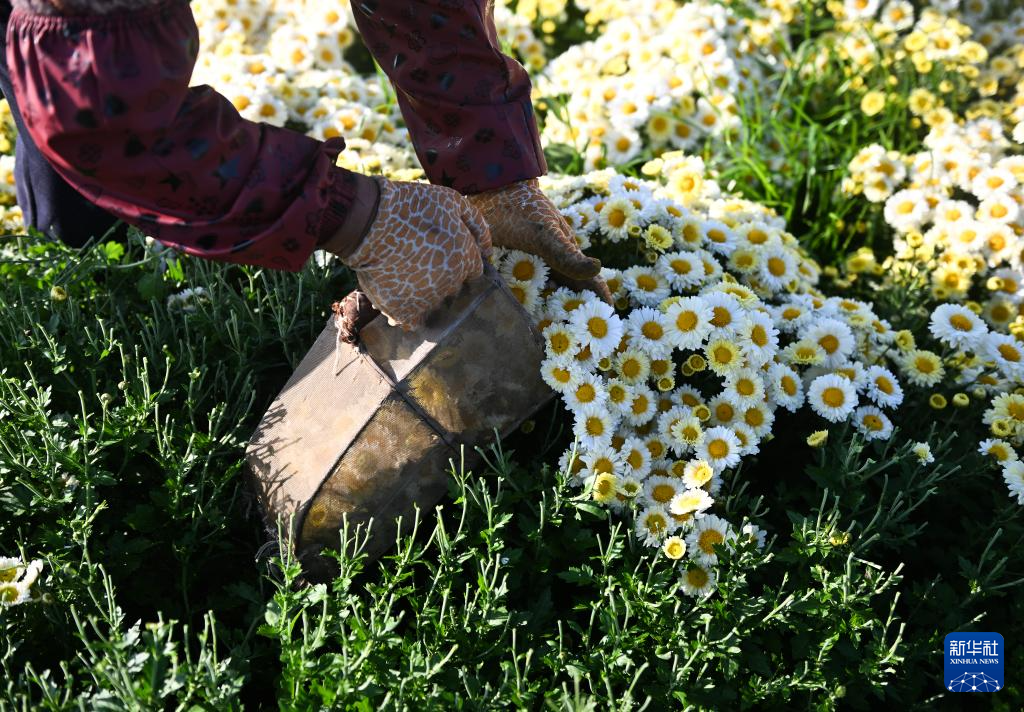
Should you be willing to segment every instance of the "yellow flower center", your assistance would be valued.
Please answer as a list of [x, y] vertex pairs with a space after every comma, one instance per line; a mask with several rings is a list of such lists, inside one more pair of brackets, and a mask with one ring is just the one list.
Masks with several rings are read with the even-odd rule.
[[652, 498], [661, 503], [669, 502], [675, 494], [675, 488], [665, 484], [659, 484], [652, 489]]
[[641, 328], [641, 333], [647, 338], [653, 340], [658, 340], [662, 338], [664, 334], [662, 326], [656, 322], [645, 322]]
[[535, 276], [535, 265], [526, 259], [515, 264], [512, 271], [513, 276], [518, 280], [523, 281], [530, 281]]
[[877, 432], [883, 430], [884, 425], [882, 420], [877, 415], [869, 414], [862, 419], [862, 423], [865, 428], [871, 431]]
[[597, 317], [593, 317], [588, 320], [587, 325], [589, 333], [596, 338], [604, 338], [608, 333], [608, 324], [603, 318]]
[[827, 387], [822, 393], [822, 399], [824, 403], [833, 408], [841, 407], [845, 401], [845, 395], [843, 390], [837, 387]]
[[702, 568], [694, 568], [688, 570], [686, 574], [688, 584], [692, 587], [698, 589], [702, 588], [708, 584], [709, 580], [709, 574]]
[[638, 277], [636, 281], [639, 288], [645, 291], [654, 291], [657, 287], [657, 281], [652, 275], [643, 274]]
[[1007, 344], [999, 344], [998, 349], [999, 353], [1006, 361], [1017, 362], [1021, 360], [1021, 355], [1019, 351], [1011, 345]]
[[793, 378], [788, 375], [782, 377], [780, 385], [784, 393], [789, 396], [795, 396], [797, 392], [797, 386]]
[[818, 342], [821, 347], [830, 355], [836, 352], [840, 345], [838, 338], [831, 334], [825, 334]]
[[696, 326], [698, 322], [698, 317], [696, 313], [692, 311], [684, 311], [677, 316], [676, 323], [677, 328], [681, 331], [686, 332], [692, 331]]
[[576, 394], [577, 399], [582, 403], [589, 403], [595, 400], [597, 393], [592, 384], [588, 383], [584, 383], [577, 389]]
[[949, 320], [950, 325], [954, 328], [960, 331], [970, 331], [973, 325], [970, 319], [962, 314], [954, 314]]
[[705, 553], [710, 555], [715, 553], [714, 547], [725, 542], [722, 533], [714, 529], [707, 529], [702, 532], [698, 538], [698, 547]]
[[729, 446], [727, 442], [721, 439], [715, 439], [708, 444], [708, 451], [711, 456], [717, 459], [725, 458], [729, 453]]
[[729, 325], [732, 320], [732, 316], [730, 312], [727, 308], [719, 306], [713, 308], [713, 314], [712, 323], [717, 327], [721, 328]]
[[750, 336], [751, 341], [758, 347], [765, 347], [768, 343], [768, 336], [764, 327], [758, 324], [751, 329]]
[[569, 337], [563, 332], [555, 332], [550, 338], [549, 342], [552, 349], [555, 353], [561, 354], [568, 350], [570, 343]]

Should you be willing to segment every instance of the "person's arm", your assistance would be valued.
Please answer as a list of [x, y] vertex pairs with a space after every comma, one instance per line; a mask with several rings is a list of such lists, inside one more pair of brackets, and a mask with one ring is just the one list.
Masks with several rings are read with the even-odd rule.
[[493, 19], [493, 0], [465, 0], [428, 3], [415, 0], [353, 0], [351, 7], [362, 38], [395, 87], [397, 98], [422, 166], [432, 183], [452, 187], [464, 194], [480, 193], [543, 175], [547, 170], [531, 101], [531, 83], [524, 67], [501, 51]]
[[494, 246], [526, 251], [544, 258], [560, 281], [576, 289], [590, 289], [610, 303], [608, 288], [599, 278], [600, 263], [582, 253], [568, 224], [540, 189], [536, 178], [547, 172], [531, 98], [531, 82], [524, 67], [501, 51], [493, 18], [493, 0], [443, 0], [429, 5], [421, 0], [353, 0], [352, 11], [365, 43], [394, 86], [400, 107], [421, 164], [431, 182], [455, 188], [481, 211], [490, 229]]
[[343, 254], [351, 252], [370, 215], [377, 188], [373, 181], [335, 166], [335, 157], [344, 144], [340, 139], [323, 143], [293, 131], [242, 119], [228, 100], [207, 86], [188, 88], [198, 49], [198, 31], [187, 0], [110, 2], [118, 10], [109, 14], [56, 14], [103, 4], [65, 0], [19, 0], [8, 24], [7, 60], [16, 95], [29, 134], [56, 170], [85, 197], [164, 243], [205, 258], [298, 271], [319, 242]]

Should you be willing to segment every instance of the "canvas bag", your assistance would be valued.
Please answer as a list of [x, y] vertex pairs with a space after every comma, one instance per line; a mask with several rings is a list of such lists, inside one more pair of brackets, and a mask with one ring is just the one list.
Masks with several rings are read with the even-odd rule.
[[367, 554], [379, 558], [395, 541], [398, 515], [405, 530], [413, 523], [415, 505], [427, 512], [445, 495], [453, 459], [457, 466], [464, 451], [467, 470], [480, 462], [475, 449], [511, 432], [554, 395], [539, 374], [544, 354], [543, 339], [495, 270], [488, 264], [482, 277], [466, 283], [458, 294], [429, 316], [423, 328], [411, 333], [389, 326], [357, 291], [345, 299], [263, 417], [246, 448], [246, 461], [268, 533], [276, 539], [279, 521], [310, 578], [329, 577], [333, 562], [320, 554], [325, 547], [337, 548], [344, 514], [351, 525], [374, 519]]

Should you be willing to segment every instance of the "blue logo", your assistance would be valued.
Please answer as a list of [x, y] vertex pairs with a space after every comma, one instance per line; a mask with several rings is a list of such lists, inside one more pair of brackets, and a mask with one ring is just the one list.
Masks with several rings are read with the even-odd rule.
[[953, 632], [946, 636], [944, 646], [944, 684], [947, 690], [955, 692], [996, 692], [1004, 686], [1004, 662], [1005, 654], [1003, 636], [998, 633], [965, 633]]

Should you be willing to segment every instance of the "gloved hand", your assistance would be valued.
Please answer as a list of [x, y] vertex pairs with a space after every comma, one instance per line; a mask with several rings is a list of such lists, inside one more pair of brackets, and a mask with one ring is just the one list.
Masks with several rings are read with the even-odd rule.
[[427, 314], [439, 306], [445, 298], [456, 293], [465, 281], [481, 275], [485, 258], [492, 252], [490, 232], [484, 218], [463, 196], [453, 189], [425, 183], [398, 182], [376, 177], [380, 192], [376, 213], [371, 215], [368, 229], [353, 251], [334, 249], [342, 261], [355, 271], [361, 289], [376, 308], [388, 318], [390, 324], [409, 330], [420, 327]]
[[481, 212], [490, 229], [494, 246], [524, 251], [541, 257], [551, 269], [553, 279], [575, 289], [587, 289], [594, 292], [608, 303], [612, 301], [607, 285], [597, 276], [601, 268], [599, 260], [585, 256], [576, 242], [571, 228], [554, 205], [540, 189], [536, 178], [513, 183], [498, 189], [468, 196], [468, 200]]

